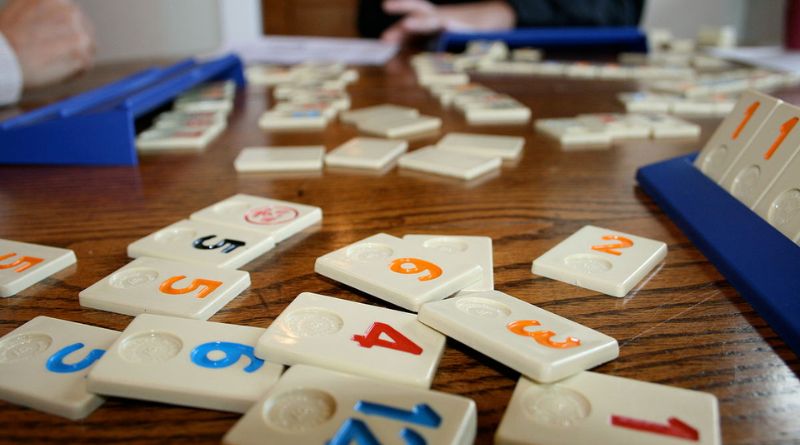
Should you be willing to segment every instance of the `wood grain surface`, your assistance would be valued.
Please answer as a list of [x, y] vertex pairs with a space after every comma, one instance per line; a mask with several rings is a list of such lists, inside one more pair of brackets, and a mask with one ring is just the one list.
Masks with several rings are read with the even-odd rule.
[[[723, 439], [726, 444], [800, 444], [798, 358], [668, 218], [637, 186], [634, 177], [637, 167], [699, 149], [720, 121], [714, 119], [700, 120], [704, 133], [699, 140], [629, 141], [605, 151], [567, 152], [529, 126], [469, 127], [457, 112], [444, 108], [417, 84], [404, 56], [382, 67], [361, 69], [361, 79], [349, 88], [354, 108], [387, 102], [410, 106], [443, 118], [443, 129], [525, 136], [527, 143], [521, 161], [503, 166], [501, 173], [465, 182], [395, 169], [383, 175], [337, 169], [305, 174], [236, 174], [232, 159], [245, 146], [324, 144], [329, 150], [357, 135], [355, 127], [334, 123], [321, 133], [265, 133], [256, 126], [259, 115], [272, 104], [267, 90], [254, 86], [238, 93], [228, 129], [203, 153], [146, 155], [138, 167], [0, 167], [0, 237], [73, 249], [79, 263], [10, 298], [0, 299], [0, 336], [40, 314], [122, 331], [132, 317], [79, 307], [78, 293], [128, 262], [126, 246], [133, 241], [238, 192], [320, 206], [324, 212], [323, 225], [307, 230], [242, 268], [251, 273], [252, 285], [210, 320], [265, 327], [303, 290], [381, 306], [389, 304], [316, 274], [312, 269], [316, 257], [381, 231], [397, 236], [412, 233], [490, 236], [494, 242], [495, 288], [617, 338], [621, 357], [594, 370], [613, 375], [713, 393], [719, 399]], [[217, 443], [240, 415], [113, 398], [86, 419], [76, 423], [0, 401], [0, 443], [134, 443], [138, 444]], [[531, 261], [587, 223], [667, 242], [670, 251], [664, 264], [626, 298], [614, 298], [531, 274]], [[457, 342], [449, 340], [432, 388], [473, 398], [479, 408], [478, 444], [490, 444], [519, 374]], [[531, 106], [535, 118], [572, 116], [579, 113], [622, 111], [615, 94], [636, 89], [636, 83], [527, 77], [475, 76], [478, 80]], [[104, 82], [136, 68], [128, 65], [97, 69], [72, 83], [49, 91], [51, 100]], [[436, 142], [438, 135], [411, 141], [412, 149]], [[46, 101], [48, 92], [28, 96], [28, 105]], [[796, 100], [798, 91], [784, 91], [781, 96]], [[797, 289], [787, 291], [787, 297], [796, 297]]]

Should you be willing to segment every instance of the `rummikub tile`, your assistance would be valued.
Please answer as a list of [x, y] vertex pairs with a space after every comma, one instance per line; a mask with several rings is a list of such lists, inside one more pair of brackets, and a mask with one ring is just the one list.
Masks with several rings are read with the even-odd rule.
[[753, 208], [758, 200], [767, 190], [797, 153], [800, 148], [800, 116], [800, 108], [784, 103], [777, 106], [768, 119], [752, 138], [749, 146], [745, 148], [720, 181], [720, 185], [747, 206]]
[[330, 166], [335, 166], [355, 168], [362, 168], [379, 170], [387, 166], [394, 161], [407, 150], [408, 142], [401, 140], [394, 140], [362, 137], [358, 137], [350, 140], [327, 154], [325, 158], [325, 163]]
[[476, 403], [467, 398], [436, 391], [419, 389], [304, 365], [298, 365], [290, 368], [273, 388], [256, 403], [222, 439], [225, 445], [258, 445], [266, 443], [273, 445], [318, 444], [339, 445], [393, 444], [469, 445], [474, 442], [477, 431]]
[[431, 250], [386, 234], [377, 234], [317, 258], [314, 271], [322, 275], [409, 310], [416, 312], [423, 303], [443, 299], [479, 281], [482, 277], [482, 269], [480, 265], [467, 262], [447, 253]]
[[223, 225], [235, 228], [259, 232], [263, 235], [272, 237], [277, 244], [322, 220], [322, 211], [319, 207], [243, 194], [238, 194], [193, 213], [189, 219], [196, 221]]
[[234, 161], [234, 166], [237, 172], [268, 172], [322, 170], [323, 160], [325, 152], [325, 148], [321, 146], [296, 146], [294, 147], [256, 147], [244, 148]]
[[93, 393], [160, 402], [171, 404], [242, 413], [249, 409], [279, 378], [283, 367], [269, 360], [265, 361], [254, 355], [254, 346], [265, 330], [260, 328], [146, 314], [135, 318], [88, 375], [88, 388]]
[[524, 138], [520, 137], [489, 135], [465, 133], [449, 133], [437, 143], [437, 148], [447, 150], [491, 157], [499, 157], [510, 160], [517, 159], [522, 153], [525, 142]]
[[421, 115], [413, 117], [391, 115], [387, 117], [377, 117], [365, 120], [359, 121], [357, 125], [359, 130], [365, 133], [383, 137], [392, 138], [408, 137], [437, 130], [441, 127], [441, 119], [437, 117]]
[[434, 146], [427, 146], [401, 156], [398, 163], [400, 167], [406, 168], [423, 172], [469, 180], [499, 169], [503, 163], [500, 157], [489, 157], [463, 153], [440, 149]]
[[532, 273], [617, 297], [623, 297], [666, 257], [667, 247], [665, 243], [594, 226], [585, 226], [538, 258], [533, 262]]
[[299, 295], [267, 329], [256, 346], [256, 356], [287, 365], [306, 364], [413, 386], [428, 388], [432, 382], [445, 345], [444, 336], [419, 322], [413, 314], [305, 292]]
[[537, 381], [552, 382], [600, 365], [618, 357], [619, 349], [617, 341], [613, 338], [501, 292], [491, 291], [459, 295], [452, 298], [423, 305], [417, 317], [423, 323], [452, 338]]
[[299, 129], [314, 130], [319, 130], [324, 128], [327, 124], [328, 120], [320, 110], [271, 110], [264, 113], [260, 118], [258, 122], [259, 127], [266, 130], [295, 130]]
[[781, 102], [764, 94], [753, 91], [746, 91], [740, 98], [733, 110], [722, 122], [708, 141], [693, 164], [702, 170], [705, 174], [716, 182], [720, 182], [722, 178], [746, 147], [748, 147], [754, 136]]
[[132, 258], [146, 256], [232, 269], [238, 268], [267, 252], [274, 247], [275, 242], [272, 237], [248, 230], [237, 229], [233, 227], [188, 220], [182, 220], [134, 242], [128, 245], [128, 256]]
[[712, 394], [589, 372], [583, 372], [556, 383], [547, 385], [535, 383], [523, 377], [518, 382], [495, 436], [495, 445], [557, 445], [615, 444], [668, 445], [721, 445], [721, 438], [717, 400]]
[[0, 340], [0, 399], [73, 420], [83, 419], [103, 403], [104, 399], [88, 391], [86, 385], [86, 374], [120, 334], [116, 331], [43, 316], [38, 316], [4, 336]]
[[422, 235], [409, 234], [404, 236], [403, 240], [412, 242], [427, 248], [451, 254], [468, 262], [481, 265], [483, 272], [483, 279], [465, 288], [461, 292], [489, 291], [494, 289], [492, 239], [488, 237], [474, 236], [456, 236]]
[[0, 297], [9, 297], [54, 274], [77, 262], [72, 250], [15, 241], [0, 239]]
[[219, 268], [147, 257], [140, 257], [79, 293], [80, 306], [129, 315], [136, 315], [147, 313], [205, 320], [213, 315], [250, 285], [250, 278], [247, 272]]
[[756, 204], [754, 211], [777, 229], [796, 243], [800, 244], [800, 155], [795, 155], [781, 174], [763, 196]]
[[419, 115], [418, 111], [412, 108], [389, 104], [384, 104], [343, 112], [340, 117], [340, 120], [345, 123], [352, 124], [358, 124], [359, 122], [375, 118], [382, 118], [398, 116], [407, 117], [415, 117]]

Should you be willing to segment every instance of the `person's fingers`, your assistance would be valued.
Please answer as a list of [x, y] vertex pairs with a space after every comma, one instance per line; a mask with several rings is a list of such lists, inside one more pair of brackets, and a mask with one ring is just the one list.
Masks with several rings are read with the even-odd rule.
[[406, 31], [413, 34], [430, 34], [441, 30], [443, 26], [441, 19], [436, 15], [432, 14], [424, 15], [413, 15], [413, 14], [404, 18], [401, 22], [401, 24]]
[[387, 43], [400, 44], [405, 40], [406, 36], [406, 31], [403, 27], [401, 22], [398, 22], [385, 30], [380, 37], [382, 41]]
[[403, 15], [416, 13], [419, 14], [429, 14], [435, 12], [435, 6], [426, 0], [386, 0], [383, 4], [384, 12], [391, 15]]

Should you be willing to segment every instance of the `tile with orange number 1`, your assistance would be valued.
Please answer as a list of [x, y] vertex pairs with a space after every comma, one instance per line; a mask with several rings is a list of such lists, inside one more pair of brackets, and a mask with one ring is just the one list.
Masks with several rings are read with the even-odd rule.
[[666, 243], [594, 226], [586, 226], [548, 251], [533, 262], [532, 270], [534, 274], [561, 281], [616, 297], [623, 297], [658, 265], [666, 257], [667, 249]]
[[236, 270], [227, 270], [210, 266], [202, 266], [148, 257], [142, 257], [135, 260], [84, 290], [78, 294], [81, 306], [129, 315], [148, 313], [206, 320], [243, 291], [250, 285], [249, 273]]
[[385, 234], [378, 234], [317, 258], [315, 265], [315, 271], [320, 274], [406, 309], [417, 312], [424, 302], [440, 300], [452, 295], [461, 290], [480, 281], [482, 277], [482, 266], [449, 253], [426, 248], [417, 243], [401, 239]]
[[0, 239], [0, 297], [10, 297], [76, 262], [76, 257], [72, 250]]

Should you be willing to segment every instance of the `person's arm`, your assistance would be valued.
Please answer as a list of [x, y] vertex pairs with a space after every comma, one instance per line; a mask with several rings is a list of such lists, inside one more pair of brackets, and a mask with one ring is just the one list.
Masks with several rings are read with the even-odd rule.
[[6, 40], [2, 33], [0, 33], [0, 106], [16, 103], [18, 101], [22, 88], [22, 74], [14, 52]]

